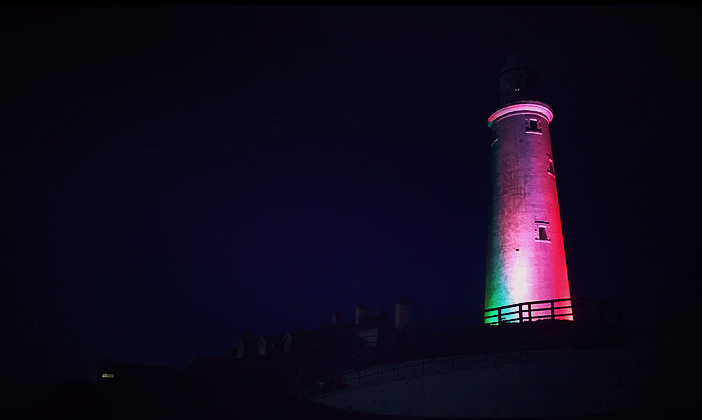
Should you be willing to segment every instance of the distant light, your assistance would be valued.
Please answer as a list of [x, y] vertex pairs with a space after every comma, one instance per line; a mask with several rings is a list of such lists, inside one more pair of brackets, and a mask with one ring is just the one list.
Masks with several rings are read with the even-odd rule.
[[517, 88], [516, 87], [515, 91], [519, 91], [521, 89]]
[[102, 376], [102, 378], [114, 378], [114, 374], [110, 373], [103, 373]]

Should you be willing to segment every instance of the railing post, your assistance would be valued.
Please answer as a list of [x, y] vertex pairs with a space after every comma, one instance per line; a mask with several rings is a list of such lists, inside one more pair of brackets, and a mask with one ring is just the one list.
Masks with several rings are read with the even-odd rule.
[[519, 307], [519, 322], [520, 324], [523, 323], [523, 314], [522, 305], [520, 302]]
[[550, 303], [551, 309], [551, 319], [553, 320], [557, 319], [555, 317], [555, 301], [553, 300], [552, 299]]

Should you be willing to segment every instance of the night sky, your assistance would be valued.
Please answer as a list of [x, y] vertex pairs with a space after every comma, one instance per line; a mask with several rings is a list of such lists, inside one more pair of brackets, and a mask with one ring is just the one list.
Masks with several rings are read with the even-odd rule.
[[699, 44], [699, 8], [433, 7], [288, 7], [243, 8], [3, 7], [0, 16], [2, 122], [0, 256], [4, 404], [34, 395], [58, 380], [80, 377], [110, 356], [118, 362], [186, 367], [200, 351], [205, 357], [229, 353], [246, 327], [255, 336], [286, 333], [297, 323], [310, 330], [338, 311], [347, 321], [360, 301], [373, 313], [384, 307], [392, 316], [397, 297], [413, 300], [415, 321], [479, 310], [483, 306], [490, 191], [490, 132], [485, 121], [499, 103], [499, 72], [510, 53], [521, 49], [534, 57], [542, 72], [540, 98], [555, 110], [551, 130], [571, 294], [622, 303], [626, 324], [641, 327], [654, 323], [692, 293], [694, 277], [678, 272], [684, 244], [672, 238], [688, 230], [679, 189], [687, 188], [682, 161], [696, 149], [684, 145], [694, 136]]

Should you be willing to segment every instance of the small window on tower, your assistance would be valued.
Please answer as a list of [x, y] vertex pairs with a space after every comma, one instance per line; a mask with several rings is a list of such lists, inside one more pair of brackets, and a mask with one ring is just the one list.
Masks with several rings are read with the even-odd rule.
[[553, 159], [549, 157], [548, 158], [548, 167], [547, 172], [551, 175], [555, 177], [555, 172], [554, 168]]
[[534, 226], [535, 236], [535, 240], [538, 242], [551, 242], [550, 233], [550, 227], [548, 222], [544, 221], [536, 221]]
[[525, 121], [526, 131], [528, 133], [535, 133], [540, 134], [542, 133], [541, 124], [537, 119], [528, 119]]
[[548, 237], [547, 232], [545, 227], [540, 227], [538, 228], [539, 236], [539, 240], [548, 241]]

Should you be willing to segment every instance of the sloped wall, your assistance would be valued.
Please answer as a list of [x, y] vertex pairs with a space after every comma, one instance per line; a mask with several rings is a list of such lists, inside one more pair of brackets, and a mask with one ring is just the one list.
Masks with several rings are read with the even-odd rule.
[[[317, 396], [313, 401], [325, 405], [364, 413], [435, 417], [544, 417], [577, 416], [584, 407], [578, 396], [592, 372], [600, 372], [612, 357], [609, 350], [582, 350], [559, 349], [513, 352], [439, 360], [423, 365], [423, 371], [416, 366], [397, 370], [391, 379], [388, 374], [348, 380], [349, 388]], [[392, 370], [392, 365], [379, 366], [379, 371]]]

